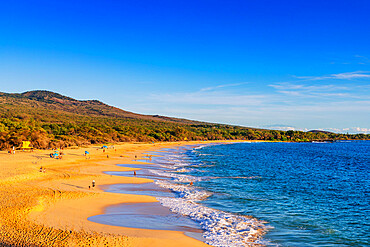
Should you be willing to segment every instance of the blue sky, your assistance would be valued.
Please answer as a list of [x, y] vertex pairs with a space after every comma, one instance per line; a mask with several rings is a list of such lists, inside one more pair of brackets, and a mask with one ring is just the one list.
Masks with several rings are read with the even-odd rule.
[[325, 129], [340, 132], [354, 132], [370, 133], [370, 2], [366, 0], [337, 1], [269, 1], [265, 0], [253, 1], [48, 1], [2, 1], [0, 8], [0, 92], [21, 92], [38, 89], [50, 90], [78, 99], [97, 99], [126, 110], [146, 114], [156, 114], [214, 122], [256, 127], [291, 129]]

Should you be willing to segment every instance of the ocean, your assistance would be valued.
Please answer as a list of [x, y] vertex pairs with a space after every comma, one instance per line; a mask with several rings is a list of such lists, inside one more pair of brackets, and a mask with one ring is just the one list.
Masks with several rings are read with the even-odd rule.
[[[191, 220], [195, 225], [203, 230], [202, 240], [214, 246], [370, 246], [370, 141], [344, 141], [331, 143], [307, 143], [249, 142], [217, 145], [211, 144], [192, 146], [184, 146], [172, 149], [164, 149], [159, 152], [147, 153], [152, 156], [150, 162], [160, 165], [146, 167], [140, 176], [155, 178], [154, 185], [166, 191], [157, 190], [147, 194], [156, 196], [160, 203], [174, 213]], [[118, 186], [110, 191], [127, 193], [127, 189]]]

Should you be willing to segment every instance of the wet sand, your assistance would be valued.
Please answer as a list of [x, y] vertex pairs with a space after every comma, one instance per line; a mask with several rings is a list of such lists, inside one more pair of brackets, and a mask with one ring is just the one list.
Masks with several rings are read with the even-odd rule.
[[203, 240], [202, 235], [203, 232], [198, 224], [189, 218], [171, 212], [168, 208], [164, 207], [158, 202], [149, 202], [147, 203], [126, 203], [114, 206], [108, 207], [103, 215], [99, 215], [88, 218], [88, 220], [99, 223], [110, 225], [144, 229], [180, 231], [183, 232], [188, 236], [190, 236], [199, 240]]
[[[116, 206], [107, 207], [105, 214], [89, 217], [89, 220], [98, 223], [110, 225], [145, 229], [182, 231], [187, 235], [202, 241], [206, 240], [202, 236], [203, 231], [201, 230], [200, 225], [189, 218], [172, 212], [166, 207], [162, 206], [159, 202], [155, 202], [151, 203], [127, 203]], [[128, 184], [117, 184], [106, 186], [101, 186], [100, 188], [108, 192], [126, 194], [145, 195], [157, 197], [176, 197], [176, 194], [170, 190], [159, 186], [155, 183], [151, 182], [152, 183]], [[155, 180], [164, 180], [171, 179], [170, 177], [162, 176], [153, 173], [152, 170], [168, 170], [168, 168], [163, 167], [158, 164], [147, 163], [146, 160], [137, 160], [140, 161], [144, 161], [146, 164], [120, 164], [117, 166], [142, 169], [140, 170], [131, 171], [111, 172], [105, 172], [106, 174], [111, 175], [129, 177], [147, 178]]]
[[156, 184], [152, 182], [148, 183], [134, 184], [116, 184], [107, 186], [103, 186], [101, 187], [104, 191], [116, 193], [128, 194], [145, 195], [157, 197], [158, 196], [174, 197], [174, 193], [170, 190], [165, 188], [160, 187]]

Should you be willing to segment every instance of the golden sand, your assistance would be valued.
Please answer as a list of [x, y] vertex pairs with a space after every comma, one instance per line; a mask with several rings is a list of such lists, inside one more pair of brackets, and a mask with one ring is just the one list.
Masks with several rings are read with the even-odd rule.
[[[204, 243], [187, 236], [183, 233], [176, 231], [151, 230], [112, 226], [96, 223], [87, 220], [88, 217], [104, 213], [104, 209], [108, 206], [123, 203], [156, 202], [154, 197], [142, 195], [131, 195], [110, 193], [100, 190], [98, 186], [119, 183], [144, 183], [152, 180], [142, 178], [113, 176], [101, 173], [105, 171], [126, 171], [135, 169], [115, 166], [115, 164], [141, 163], [133, 160], [142, 156], [144, 152], [152, 151], [162, 148], [195, 143], [191, 142], [159, 143], [154, 144], [130, 143], [115, 145], [113, 149], [108, 149], [104, 152], [97, 147], [73, 148], [63, 150], [63, 159], [55, 159], [48, 157], [52, 150], [18, 151], [13, 155], [4, 151], [0, 152], [0, 246], [178, 246], [208, 246]], [[93, 179], [98, 187], [88, 189]], [[44, 167], [46, 172], [40, 172], [40, 166]], [[89, 151], [89, 155], [84, 157], [84, 151]]]

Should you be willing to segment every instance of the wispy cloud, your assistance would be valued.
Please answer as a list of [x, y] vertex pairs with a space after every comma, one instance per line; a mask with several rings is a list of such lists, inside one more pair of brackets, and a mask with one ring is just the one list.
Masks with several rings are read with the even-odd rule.
[[290, 130], [299, 131], [308, 131], [308, 129], [302, 128], [304, 129], [300, 128], [299, 128], [292, 126], [280, 124], [276, 124], [272, 125], [269, 125], [261, 126], [261, 128], [275, 130], [279, 130], [286, 131]]
[[271, 96], [260, 94], [262, 95], [246, 95], [230, 93], [209, 91], [205, 90], [200, 91], [187, 93], [157, 94], [152, 94], [150, 97], [155, 100], [163, 102], [174, 103], [188, 104], [199, 105], [229, 105], [234, 106], [247, 105], [251, 106], [262, 105], [271, 100]]
[[[366, 93], [370, 90], [370, 85], [369, 81], [370, 77], [370, 71], [357, 71], [355, 72], [350, 72], [327, 75], [319, 76], [294, 76], [296, 80], [288, 82], [283, 82], [271, 84], [269, 86], [277, 90], [278, 93], [294, 97], [315, 98], [341, 98], [364, 99], [370, 99], [370, 94]], [[366, 79], [364, 80], [357, 80], [355, 83], [354, 79]], [[337, 81], [341, 79], [341, 83]]]
[[[340, 133], [359, 134], [357, 133], [369, 134], [370, 132], [370, 128], [352, 127], [348, 127], [346, 128], [318, 128], [314, 130], [316, 130], [327, 131], [336, 133]], [[274, 130], [281, 130], [286, 131], [290, 130], [299, 131], [309, 131], [309, 129], [305, 128], [299, 128], [292, 126], [287, 126], [283, 125], [281, 126], [277, 125], [273, 125], [270, 127], [266, 127], [262, 126], [261, 128], [264, 128]]]
[[[369, 122], [370, 103], [369, 84], [359, 83], [334, 83], [325, 83], [308, 79], [301, 79], [287, 82], [272, 83], [256, 93], [255, 83], [250, 83], [250, 88], [242, 87], [245, 83], [222, 84], [212, 87], [201, 88], [192, 92], [160, 93], [151, 95], [147, 98], [151, 104], [146, 107], [151, 108], [155, 104], [157, 109], [162, 109], [158, 114], [174, 116], [180, 116], [203, 121], [227, 123], [246, 126], [288, 130], [298, 130], [317, 129], [324, 126], [336, 127], [335, 132], [346, 133], [344, 126], [357, 126]], [[370, 72], [359, 71], [351, 73], [332, 74], [329, 78], [343, 78], [366, 76], [370, 77]], [[348, 133], [366, 133], [369, 128], [365, 125], [358, 129], [348, 128]], [[266, 127], [266, 124], [273, 124], [276, 120], [286, 125]], [[237, 87], [238, 90], [229, 90], [229, 87]], [[324, 130], [335, 131], [327, 128]]]
[[325, 85], [306, 85], [302, 84], [282, 83], [276, 84], [270, 84], [269, 86], [277, 90], [278, 93], [280, 93], [291, 96], [302, 97], [348, 97], [355, 98], [358, 96], [349, 93], [352, 89], [346, 86], [339, 86], [331, 84]]
[[331, 79], [335, 79], [346, 80], [357, 79], [370, 78], [370, 71], [357, 71], [353, 72], [349, 72], [333, 74], [320, 76], [295, 76], [295, 78], [306, 80], [315, 81]]
[[240, 83], [223, 84], [219, 85], [216, 86], [203, 88], [198, 91], [211, 91], [216, 90], [222, 88], [230, 87], [234, 87], [244, 85], [248, 83], [249, 82], [242, 82]]
[[328, 128], [318, 129], [320, 130], [329, 131], [337, 133], [343, 133], [358, 134], [356, 133], [370, 134], [370, 128], [354, 127], [349, 127], [345, 128]]
[[343, 86], [339, 86], [331, 84], [323, 85], [313, 85], [295, 84], [289, 83], [285, 82], [287, 83], [270, 84], [269, 86], [270, 86], [276, 89], [283, 90], [294, 90], [313, 91], [320, 91], [325, 90], [329, 91], [344, 90], [348, 90], [349, 88], [350, 87]]
[[332, 74], [331, 77], [335, 79], [348, 79], [365, 78], [370, 78], [370, 72], [368, 71], [358, 71], [356, 72], [350, 72], [346, 73]]
[[366, 65], [370, 63], [370, 59], [368, 57], [360, 55], [353, 55], [355, 56], [347, 57], [335, 57], [331, 63], [331, 64], [335, 64], [352, 65]]
[[361, 61], [356, 62], [359, 64], [363, 64], [362, 65], [370, 63], [370, 59], [364, 56], [358, 55], [353, 56]]

